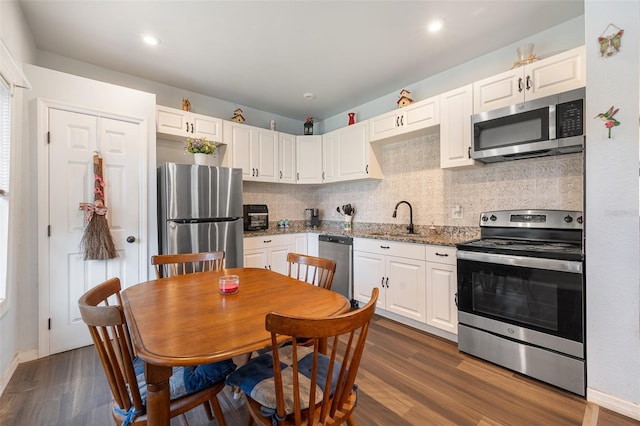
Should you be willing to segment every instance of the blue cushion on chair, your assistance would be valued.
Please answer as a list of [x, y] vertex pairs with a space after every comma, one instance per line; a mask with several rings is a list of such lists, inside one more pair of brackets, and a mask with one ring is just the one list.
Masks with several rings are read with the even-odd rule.
[[[173, 400], [179, 398], [188, 394], [184, 383], [183, 374], [183, 367], [174, 367], [169, 380], [170, 400]], [[146, 405], [147, 387], [144, 375], [144, 362], [138, 358], [134, 358], [133, 362], [139, 389], [143, 405]]]
[[[223, 361], [190, 367], [174, 367], [169, 380], [170, 400], [173, 400], [189, 394], [197, 392], [223, 379], [237, 367], [231, 359]], [[138, 358], [134, 358], [133, 363], [137, 381], [143, 404], [146, 405], [147, 386], [144, 375], [144, 362]]]
[[[276, 400], [272, 351], [256, 357], [229, 375], [226, 380], [227, 385], [240, 387], [250, 398], [269, 410], [262, 410], [267, 414], [276, 409]], [[313, 349], [309, 347], [297, 347], [300, 389], [301, 393], [301, 409], [308, 409], [308, 397], [311, 384], [310, 378], [313, 360]], [[293, 385], [292, 346], [284, 346], [279, 349], [285, 399], [285, 411], [287, 415], [292, 413], [294, 405], [292, 391]], [[330, 359], [326, 355], [318, 354], [318, 371], [315, 401], [321, 402], [323, 397], [323, 391], [326, 381]], [[340, 363], [335, 362], [332, 381], [331, 394], [335, 391], [335, 386], [341, 367]]]

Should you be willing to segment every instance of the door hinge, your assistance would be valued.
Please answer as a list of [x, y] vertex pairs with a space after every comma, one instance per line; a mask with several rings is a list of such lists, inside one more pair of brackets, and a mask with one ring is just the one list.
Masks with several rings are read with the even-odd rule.
[[51, 235], [51, 225], [48, 225], [47, 228], [47, 236], [50, 237]]
[[48, 318], [48, 330], [51, 330], [51, 318]]
[[51, 133], [49, 130], [47, 133], [47, 144], [50, 144], [51, 140]]

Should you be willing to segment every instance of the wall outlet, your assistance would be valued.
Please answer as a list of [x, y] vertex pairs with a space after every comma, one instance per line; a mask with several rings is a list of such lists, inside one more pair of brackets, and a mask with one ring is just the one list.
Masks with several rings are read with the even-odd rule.
[[453, 219], [462, 219], [463, 217], [463, 210], [462, 206], [458, 205], [457, 205], [453, 207], [451, 211], [451, 215]]

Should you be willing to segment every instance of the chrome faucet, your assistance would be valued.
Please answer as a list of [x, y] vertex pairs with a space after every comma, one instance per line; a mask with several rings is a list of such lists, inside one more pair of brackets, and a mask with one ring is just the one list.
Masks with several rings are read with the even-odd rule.
[[406, 201], [402, 201], [398, 202], [395, 207], [394, 211], [392, 215], [393, 218], [396, 218], [398, 206], [403, 203], [408, 205], [410, 212], [410, 220], [409, 224], [407, 228], [409, 234], [414, 234], [414, 228], [412, 214], [412, 207], [410, 203]]

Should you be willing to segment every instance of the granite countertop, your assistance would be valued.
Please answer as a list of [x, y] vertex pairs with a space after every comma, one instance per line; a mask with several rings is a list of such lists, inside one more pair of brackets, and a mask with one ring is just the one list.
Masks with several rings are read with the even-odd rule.
[[404, 226], [374, 223], [355, 223], [350, 231], [342, 230], [342, 221], [322, 221], [320, 227], [306, 227], [303, 221], [295, 221], [290, 223], [290, 227], [278, 227], [277, 222], [269, 223], [269, 229], [258, 231], [244, 231], [244, 237], [293, 234], [298, 233], [315, 233], [377, 239], [413, 243], [447, 246], [453, 246], [461, 242], [479, 238], [480, 230], [473, 227], [415, 226], [416, 234], [408, 234]]

